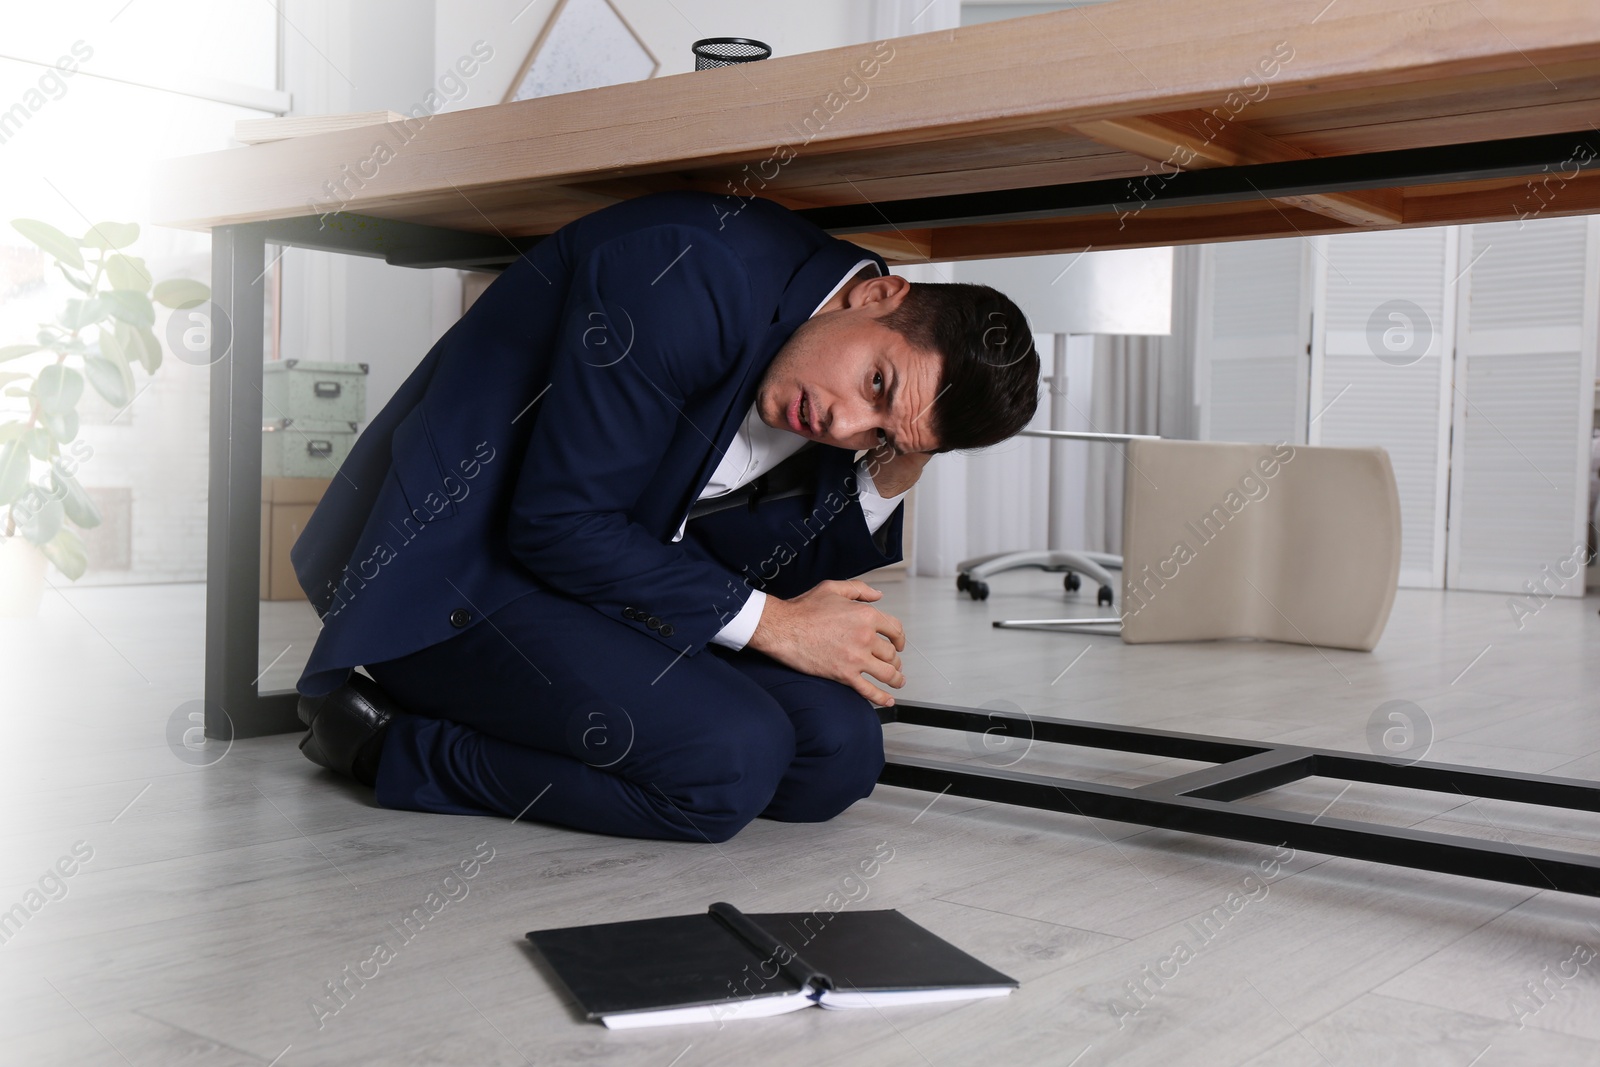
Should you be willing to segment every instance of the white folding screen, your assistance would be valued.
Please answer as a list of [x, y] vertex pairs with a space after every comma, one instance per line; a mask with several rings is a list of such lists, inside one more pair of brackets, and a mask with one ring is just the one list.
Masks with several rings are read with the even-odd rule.
[[1462, 229], [1456, 381], [1448, 585], [1460, 588], [1521, 593], [1531, 581], [1552, 594], [1582, 596], [1583, 582], [1545, 583], [1546, 569], [1559, 570], [1586, 544], [1587, 477], [1595, 370], [1596, 296], [1600, 289], [1600, 219], [1590, 216], [1477, 225]]
[[[1214, 245], [1202, 248], [1196, 350], [1196, 389], [1201, 439], [1385, 447], [1394, 466], [1402, 507], [1402, 585], [1520, 593], [1561, 567], [1585, 544], [1589, 455], [1600, 299], [1600, 217], [1575, 217]], [[1581, 597], [1581, 581], [1557, 589], [1548, 581], [1540, 588]]]
[[1307, 242], [1293, 238], [1236, 242], [1206, 246], [1202, 252], [1196, 348], [1196, 385], [1200, 409], [1199, 435], [1203, 440], [1304, 443], [1307, 418], [1305, 410], [1311, 293]]
[[1318, 301], [1309, 386], [1308, 444], [1352, 447], [1380, 445], [1388, 451], [1395, 473], [1402, 514], [1401, 586], [1438, 588], [1444, 586], [1454, 308], [1453, 284], [1458, 238], [1453, 226], [1360, 233], [1317, 238], [1313, 263]]

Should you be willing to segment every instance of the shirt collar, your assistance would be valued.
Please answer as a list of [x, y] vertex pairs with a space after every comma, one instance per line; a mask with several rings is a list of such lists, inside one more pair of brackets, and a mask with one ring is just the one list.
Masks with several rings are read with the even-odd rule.
[[869, 258], [864, 258], [855, 264], [839, 281], [818, 304], [811, 314], [813, 316], [823, 307], [861, 270], [865, 267], [871, 267], [875, 277], [881, 273], [876, 262]]

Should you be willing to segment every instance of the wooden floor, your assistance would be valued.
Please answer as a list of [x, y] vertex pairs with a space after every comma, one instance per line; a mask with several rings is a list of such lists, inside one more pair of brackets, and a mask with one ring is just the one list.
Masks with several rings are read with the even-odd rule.
[[[185, 750], [181, 735], [201, 688], [203, 588], [156, 586], [50, 591], [38, 621], [0, 621], [5, 719], [0, 907], [26, 916], [0, 947], [0, 1062], [23, 1064], [637, 1064], [652, 1067], [836, 1063], [890, 1065], [1026, 1064], [1493, 1065], [1600, 1063], [1600, 901], [1301, 853], [1256, 882], [1273, 849], [884, 788], [828, 825], [756, 823], [723, 846], [625, 841], [506, 821], [377, 810], [367, 792], [311, 766], [288, 735], [235, 742], [223, 755]], [[884, 587], [911, 634], [906, 697], [1368, 751], [1368, 722], [1386, 701], [1409, 700], [1433, 735], [1431, 759], [1600, 779], [1600, 597], [1550, 602], [1520, 630], [1504, 596], [1401, 591], [1385, 639], [1371, 655], [1267, 644], [1126, 647], [1111, 639], [991, 630], [989, 618], [1062, 613], [1059, 580], [1026, 571], [998, 577], [990, 602], [970, 603], [943, 580], [917, 579]], [[532, 928], [697, 911], [719, 898], [753, 910], [813, 910], [836, 893], [856, 908], [894, 907], [1022, 981], [1004, 1002], [838, 1013], [810, 1010], [770, 1020], [614, 1033], [580, 1019], [522, 940]], [[1525, 807], [1310, 779], [1260, 802], [1589, 852], [1600, 852], [1600, 814], [1554, 814]], [[959, 736], [891, 727], [891, 746], [1124, 783], [1146, 782], [1178, 768], [1094, 752], [987, 751]], [[333, 1000], [326, 985], [363, 965], [381, 940], [394, 951], [375, 976]], [[390, 925], [447, 888], [453, 898], [404, 944]], [[471, 880], [446, 885], [446, 874], [486, 843], [494, 855]], [[288, 608], [274, 614], [264, 646], [294, 627]], [[876, 878], [860, 880], [858, 863], [892, 849]]]

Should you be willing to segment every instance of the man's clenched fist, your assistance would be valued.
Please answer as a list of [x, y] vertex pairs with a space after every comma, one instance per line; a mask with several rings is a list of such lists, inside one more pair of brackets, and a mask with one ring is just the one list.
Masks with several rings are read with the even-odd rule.
[[853, 688], [877, 706], [893, 706], [893, 698], [862, 676], [868, 675], [895, 689], [904, 685], [900, 653], [905, 647], [904, 628], [898, 619], [871, 606], [883, 593], [858, 580], [840, 581], [829, 580], [790, 600], [769, 596], [748, 646], [802, 673], [836, 680]]

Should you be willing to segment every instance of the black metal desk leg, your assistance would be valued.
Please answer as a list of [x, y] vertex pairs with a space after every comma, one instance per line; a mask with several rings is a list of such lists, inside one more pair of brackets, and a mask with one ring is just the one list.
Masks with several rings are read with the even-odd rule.
[[208, 738], [247, 737], [302, 729], [295, 717], [294, 693], [258, 695], [261, 436], [265, 249], [262, 231], [254, 225], [218, 227], [212, 233], [212, 290], [209, 494], [208, 498], [205, 687], [205, 733]]

